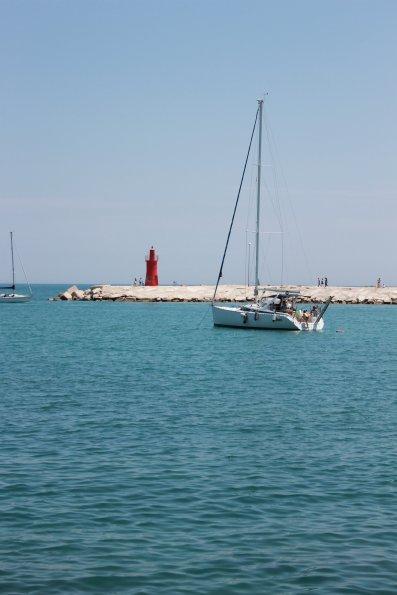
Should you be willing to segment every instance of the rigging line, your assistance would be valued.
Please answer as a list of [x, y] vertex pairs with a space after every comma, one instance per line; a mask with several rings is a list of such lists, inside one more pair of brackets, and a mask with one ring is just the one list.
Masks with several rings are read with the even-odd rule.
[[272, 199], [273, 207], [277, 216], [282, 233], [281, 242], [280, 285], [283, 286], [285, 261], [285, 242], [284, 233], [285, 229], [283, 217], [283, 212], [280, 197], [280, 192], [277, 168], [276, 167], [276, 161], [271, 140], [270, 131], [270, 122], [268, 122], [268, 117], [266, 112], [265, 119], [265, 127], [270, 156], [273, 163], [272, 173], [275, 197], [275, 204]]
[[251, 278], [251, 271], [254, 252], [253, 250], [249, 249], [248, 252], [248, 263], [247, 280], [247, 284], [248, 288], [250, 287], [251, 283], [250, 284]]
[[282, 234], [281, 241], [281, 266], [280, 281], [280, 285], [283, 286], [284, 274], [284, 234]]
[[246, 290], [247, 292], [248, 282], [248, 273], [249, 269], [248, 256], [248, 229], [246, 229], [245, 232], [245, 253], [244, 257], [245, 261], [245, 282]]
[[[271, 240], [271, 235], [269, 235], [267, 239], [267, 243], [266, 246], [261, 245], [261, 256], [262, 260], [261, 261], [262, 265], [266, 270], [270, 282], [272, 275], [270, 268], [268, 264], [268, 260], [269, 248]], [[264, 283], [261, 284], [264, 285]], [[267, 283], [270, 284], [272, 283]]]
[[250, 220], [251, 208], [254, 193], [253, 181], [254, 169], [253, 165], [251, 168], [251, 172], [249, 188], [248, 199], [248, 203], [246, 220], [245, 235], [245, 272], [246, 288], [248, 288], [249, 275], [250, 271], [250, 265], [249, 258], [247, 259], [247, 252], [249, 257], [250, 251], [248, 245], [248, 236]]
[[249, 196], [247, 212], [246, 225], [247, 229], [248, 228], [250, 217], [251, 211], [251, 207], [254, 194], [253, 178], [254, 172], [254, 165], [252, 165], [251, 170], [251, 175], [249, 189]]
[[276, 207], [272, 193], [269, 186], [268, 185], [265, 181], [263, 181], [263, 185], [265, 188], [267, 194], [270, 198], [270, 200], [272, 204], [274, 212], [280, 228], [280, 232], [283, 233], [284, 231], [283, 225]]
[[206, 306], [204, 313], [199, 322], [196, 328], [197, 331], [201, 326], [204, 320], [208, 314], [209, 313], [209, 309], [207, 305], [206, 304], [207, 308]]
[[244, 252], [245, 256], [245, 283], [246, 291], [247, 293], [249, 279], [250, 267], [249, 257], [250, 249], [248, 243], [248, 237], [250, 221], [251, 208], [252, 202], [254, 195], [254, 187], [253, 183], [254, 171], [254, 165], [251, 168], [251, 174], [248, 193], [248, 199], [247, 216], [245, 224], [245, 248]]
[[212, 302], [214, 302], [219, 284], [221, 278], [223, 274], [223, 267], [231, 234], [239, 200], [243, 183], [246, 170], [251, 148], [255, 130], [259, 112], [259, 106], [256, 113], [247, 153], [241, 178], [236, 200], [231, 221], [228, 233], [225, 247], [222, 259], [214, 292]]
[[15, 247], [15, 251], [16, 253], [20, 264], [25, 277], [26, 282], [29, 289], [30, 294], [32, 295], [32, 291], [31, 286], [28, 279], [27, 275], [22, 262], [19, 252], [16, 246]]
[[247, 247], [248, 249], [247, 242], [247, 231], [246, 229], [245, 238], [245, 242], [244, 261], [244, 283], [247, 288]]
[[274, 211], [280, 227], [280, 232], [272, 232], [275, 233], [281, 233], [281, 255], [280, 278], [280, 285], [283, 285], [284, 274], [285, 260], [285, 243], [284, 232], [285, 234], [282, 218], [281, 211], [280, 207], [280, 213], [277, 212], [276, 206], [273, 199], [273, 196], [268, 186], [264, 181], [264, 185], [267, 191], [268, 196], [269, 196], [273, 206]]
[[[279, 235], [284, 233], [284, 232], [280, 230], [281, 231], [260, 231], [260, 235]], [[243, 230], [247, 233], [254, 234], [256, 234], [256, 230], [244, 228], [240, 226], [236, 226], [235, 229], [242, 230]]]
[[280, 229], [283, 230], [284, 229], [284, 225], [282, 207], [280, 199], [279, 183], [278, 178], [276, 164], [276, 160], [273, 152], [271, 140], [269, 133], [269, 126], [267, 113], [265, 113], [265, 128], [269, 151], [271, 160], [273, 165], [272, 170], [272, 174], [274, 190], [275, 200], [277, 202], [273, 203], [273, 204], [276, 215], [279, 220]]
[[304, 244], [297, 218], [296, 212], [294, 208], [286, 178], [279, 155], [278, 147], [276, 141], [275, 136], [272, 130], [271, 126], [269, 121], [268, 125], [270, 134], [280, 170], [281, 176], [283, 180], [285, 187], [287, 199], [293, 216], [299, 240], [304, 257], [307, 271], [310, 277], [312, 277], [312, 272], [310, 264]]
[[[276, 161], [273, 154], [269, 132], [267, 120], [267, 115], [265, 115], [265, 130], [268, 143], [268, 147], [273, 166], [271, 168], [272, 172], [273, 184], [273, 192], [270, 188], [265, 179], [264, 182], [265, 188], [270, 199], [273, 207], [273, 209], [281, 231], [284, 232], [284, 226], [283, 217], [280, 198], [279, 187], [276, 169]], [[274, 197], [272, 196], [274, 191]]]
[[275, 189], [275, 195], [274, 200], [269, 188], [268, 192], [273, 206], [275, 214], [279, 224], [280, 230], [279, 234], [281, 235], [281, 252], [280, 259], [281, 257], [280, 268], [280, 285], [283, 285], [285, 262], [285, 227], [283, 221], [281, 203], [279, 195], [278, 183], [275, 174], [273, 178]]

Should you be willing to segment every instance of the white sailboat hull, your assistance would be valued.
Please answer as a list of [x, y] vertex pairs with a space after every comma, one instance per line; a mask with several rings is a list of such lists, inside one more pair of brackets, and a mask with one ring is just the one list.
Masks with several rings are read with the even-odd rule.
[[27, 302], [31, 300], [31, 296], [29, 295], [13, 294], [3, 294], [1, 295], [0, 296], [0, 303], [22, 303]]
[[323, 329], [324, 325], [324, 320], [320, 319], [318, 323], [310, 322], [302, 322], [287, 313], [279, 312], [252, 310], [247, 310], [240, 307], [232, 306], [212, 306], [214, 326], [219, 326], [254, 329], [267, 330], [312, 331], [314, 330], [319, 331]]

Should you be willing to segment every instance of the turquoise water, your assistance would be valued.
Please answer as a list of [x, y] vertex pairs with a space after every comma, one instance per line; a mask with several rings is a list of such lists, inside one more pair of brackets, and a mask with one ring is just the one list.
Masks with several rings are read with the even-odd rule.
[[121, 593], [146, 594], [212, 593], [216, 594], [287, 593], [397, 593], [396, 402], [397, 308], [392, 306], [333, 306], [327, 311], [325, 333], [309, 334], [214, 329], [205, 304], [50, 303], [44, 298], [57, 292], [57, 287], [35, 287], [36, 299], [28, 304], [0, 305], [1, 335], [0, 366], [1, 488], [0, 590], [5, 593]]

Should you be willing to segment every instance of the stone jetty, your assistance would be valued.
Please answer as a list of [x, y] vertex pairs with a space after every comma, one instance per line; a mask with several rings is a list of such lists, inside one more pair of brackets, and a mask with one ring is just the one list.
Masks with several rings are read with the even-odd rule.
[[[75, 286], [70, 287], [64, 292], [52, 298], [53, 300], [76, 301], [115, 301], [138, 302], [211, 302], [215, 286], [209, 285], [190, 286], [186, 285], [159, 286], [155, 287], [132, 286], [95, 285], [83, 290]], [[342, 287], [330, 286], [326, 287], [285, 285], [282, 290], [299, 291], [301, 295], [298, 301], [304, 303], [317, 303], [324, 302], [332, 295], [332, 303], [347, 304], [397, 304], [397, 287]], [[240, 285], [219, 285], [216, 302], [242, 302], [254, 300], [253, 288]], [[270, 286], [262, 286], [261, 293], [265, 296], [274, 293], [274, 288]]]

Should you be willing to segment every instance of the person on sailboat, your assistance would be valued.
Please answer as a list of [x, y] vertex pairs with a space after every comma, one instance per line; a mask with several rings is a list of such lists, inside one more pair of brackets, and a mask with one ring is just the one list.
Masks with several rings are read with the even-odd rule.
[[277, 297], [273, 299], [274, 307], [275, 311], [280, 311], [281, 309], [281, 303], [282, 303], [280, 298]]

